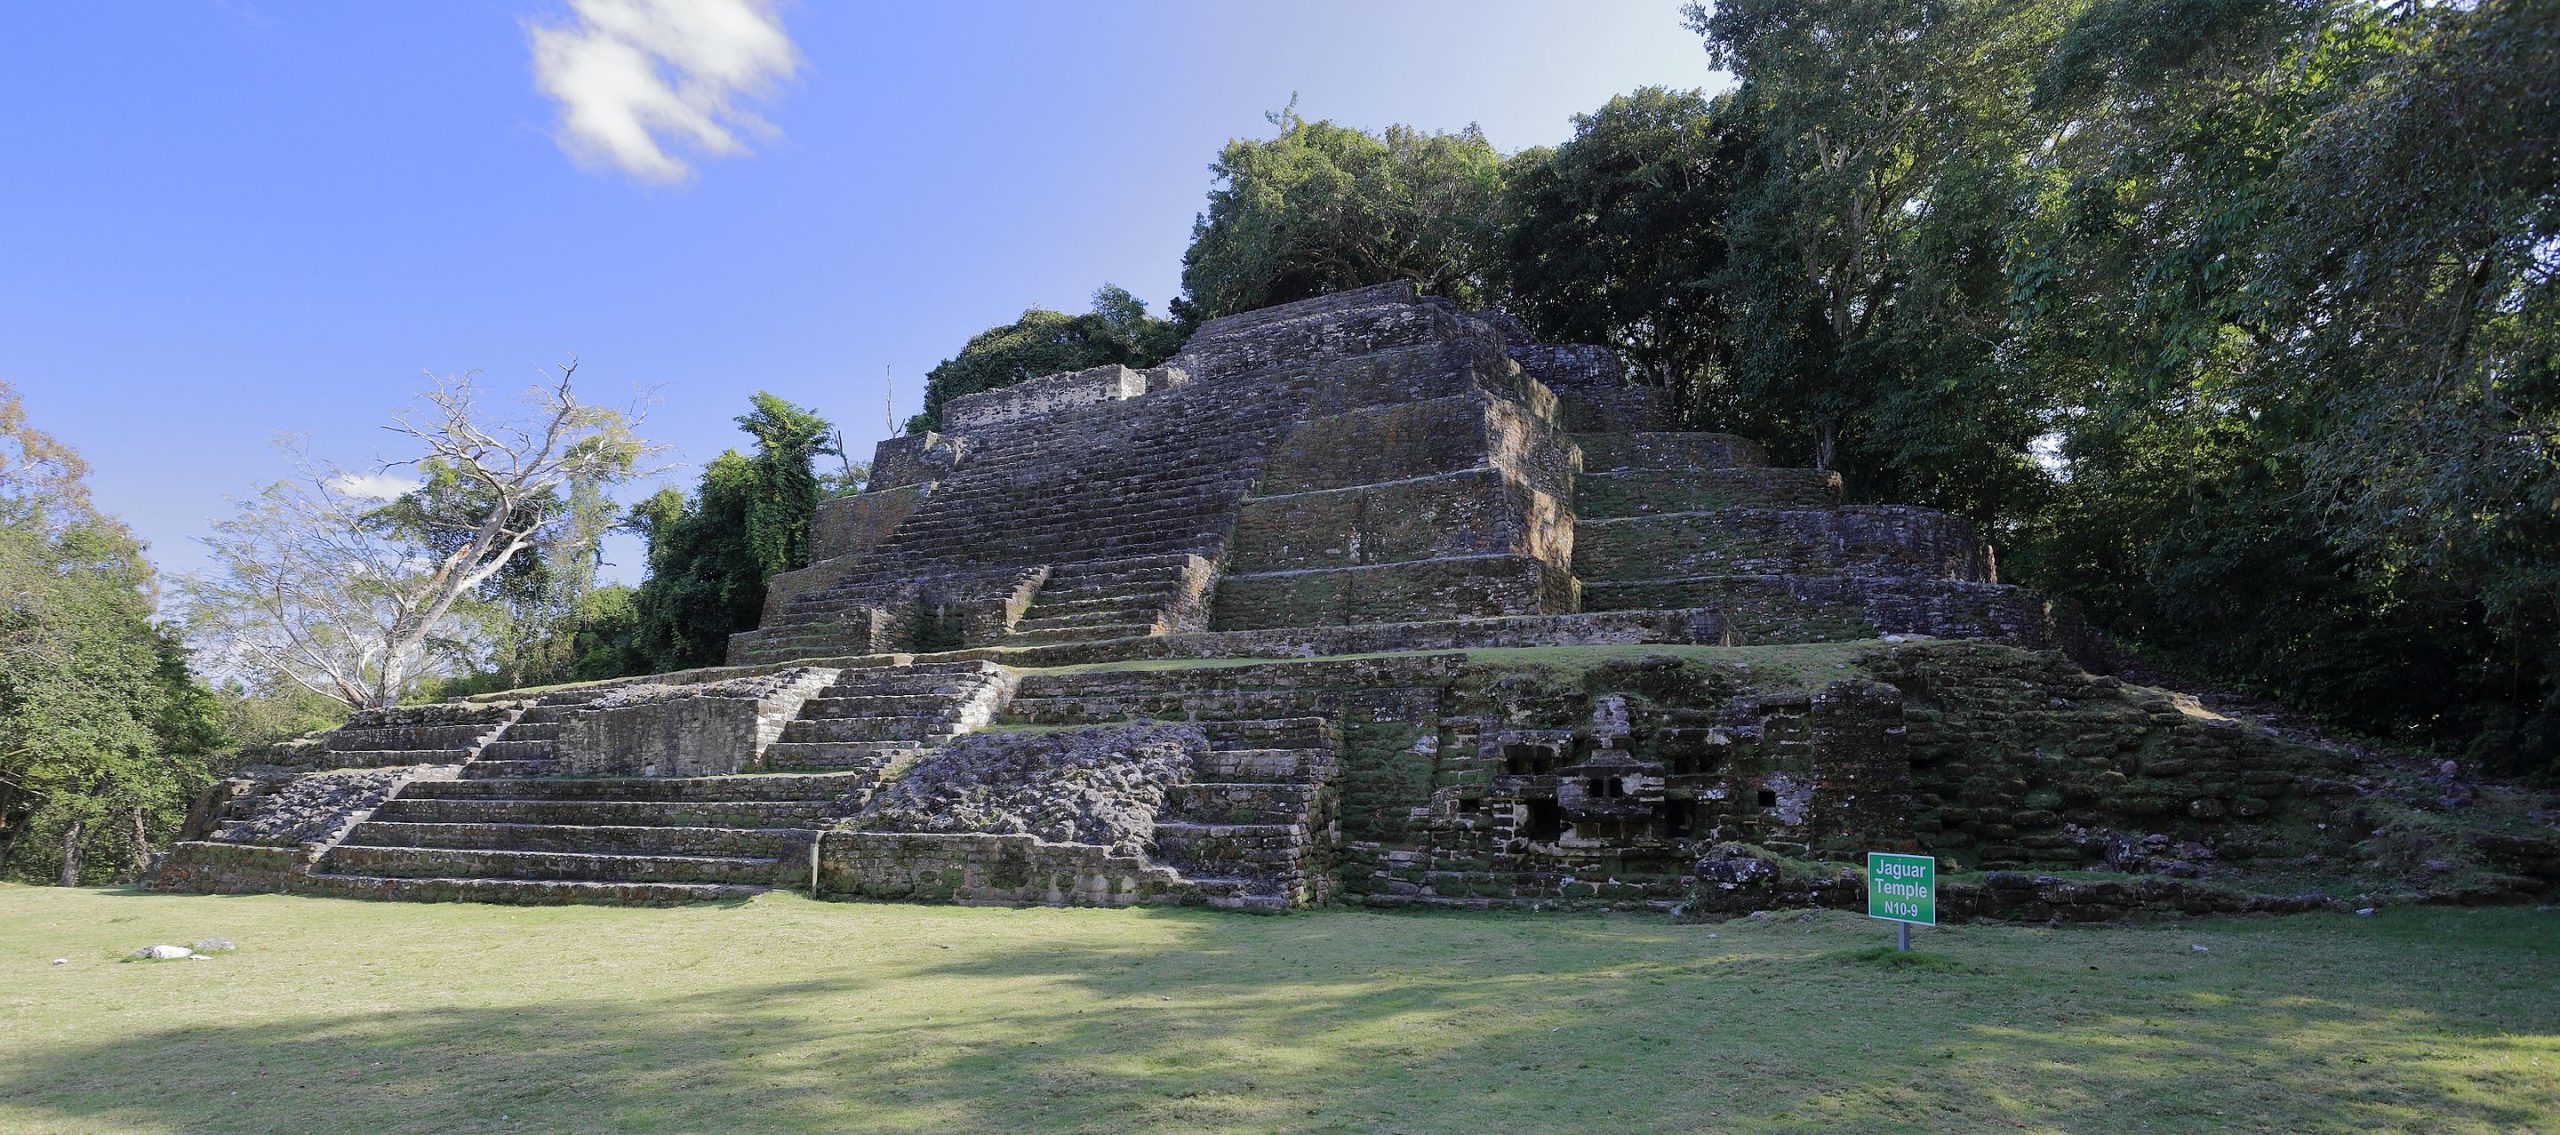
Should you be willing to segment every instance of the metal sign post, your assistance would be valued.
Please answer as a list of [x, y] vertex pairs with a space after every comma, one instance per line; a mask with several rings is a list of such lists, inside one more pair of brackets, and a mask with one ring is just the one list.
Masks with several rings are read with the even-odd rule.
[[1897, 923], [1897, 950], [1909, 951], [1910, 925], [1935, 926], [1935, 857], [1903, 854], [1870, 852], [1867, 863], [1868, 917]]

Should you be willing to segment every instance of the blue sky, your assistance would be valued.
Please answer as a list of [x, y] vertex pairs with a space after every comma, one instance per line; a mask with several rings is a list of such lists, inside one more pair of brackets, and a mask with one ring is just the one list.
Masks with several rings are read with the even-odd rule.
[[1397, 121], [1440, 130], [1476, 123], [1504, 151], [1563, 140], [1573, 115], [1637, 85], [1722, 86], [1668, 0], [1493, 3], [783, 5], [778, 11], [797, 63], [763, 95], [738, 101], [771, 129], [733, 128], [746, 153], [669, 152], [692, 171], [674, 182], [571, 156], [556, 134], [562, 106], [537, 83], [528, 28], [575, 26], [561, 2], [62, 4], [0, 1], [0, 376], [25, 396], [33, 421], [89, 458], [99, 503], [132, 523], [168, 571], [202, 563], [192, 539], [235, 498], [286, 472], [271, 443], [287, 432], [349, 466], [401, 455], [380, 424], [432, 372], [483, 371], [492, 390], [513, 391], [573, 354], [591, 399], [655, 391], [646, 433], [672, 448], [676, 482], [741, 437], [729, 422], [762, 387], [838, 420], [863, 454], [884, 431], [883, 367], [895, 369], [899, 418], [913, 411], [924, 372], [980, 329], [1037, 306], [1080, 311], [1098, 283], [1117, 282], [1163, 310], [1221, 143], [1271, 132], [1262, 115], [1296, 97], [1301, 113], [1375, 129]]

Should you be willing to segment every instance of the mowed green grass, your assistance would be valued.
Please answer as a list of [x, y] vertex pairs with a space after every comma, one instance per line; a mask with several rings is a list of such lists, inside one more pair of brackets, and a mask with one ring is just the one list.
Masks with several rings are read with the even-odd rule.
[[[2560, 911], [2435, 909], [2059, 930], [2010, 927], [1925, 930], [1910, 960], [1877, 951], [1889, 928], [1841, 913], [1687, 927], [1641, 916], [1409, 915], [1330, 911], [1266, 918], [1191, 911], [1010, 910], [814, 902], [781, 893], [719, 907], [529, 909], [0, 887], [0, 1132], [1710, 1132], [2499, 1132], [2560, 1130]], [[241, 948], [214, 961], [127, 963], [131, 949], [219, 935]]]

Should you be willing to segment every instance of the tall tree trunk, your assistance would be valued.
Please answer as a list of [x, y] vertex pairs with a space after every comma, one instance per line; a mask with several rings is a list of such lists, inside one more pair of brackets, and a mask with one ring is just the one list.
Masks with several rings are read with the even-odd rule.
[[131, 835], [132, 842], [127, 873], [129, 878], [138, 879], [149, 862], [151, 843], [143, 809], [137, 805], [130, 811]]
[[65, 832], [63, 840], [63, 858], [59, 884], [64, 887], [74, 887], [78, 885], [78, 878], [81, 865], [81, 845], [85, 827], [85, 820], [74, 820]]
[[15, 853], [26, 830], [25, 817], [17, 817], [9, 825], [4, 838], [0, 838], [0, 880], [5, 880], [8, 876], [8, 865], [13, 861]]

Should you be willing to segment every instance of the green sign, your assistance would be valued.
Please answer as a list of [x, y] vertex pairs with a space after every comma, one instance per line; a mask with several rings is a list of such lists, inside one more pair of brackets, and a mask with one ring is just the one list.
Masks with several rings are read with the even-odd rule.
[[1871, 852], [1868, 856], [1867, 871], [1868, 914], [1872, 918], [1919, 925], [1935, 926], [1935, 859], [1929, 856]]

